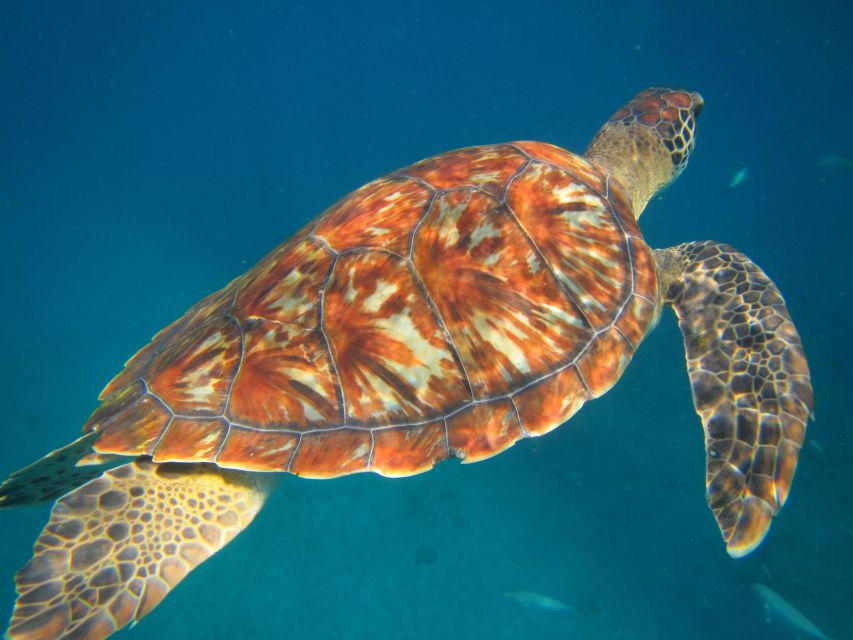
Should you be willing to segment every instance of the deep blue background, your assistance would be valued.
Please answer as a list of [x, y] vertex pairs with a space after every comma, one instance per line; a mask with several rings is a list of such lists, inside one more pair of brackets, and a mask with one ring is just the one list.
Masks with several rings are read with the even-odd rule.
[[[641, 223], [653, 247], [706, 238], [727, 241], [746, 252], [770, 274], [785, 293], [811, 361], [818, 407], [790, 500], [760, 551], [743, 561], [729, 560], [704, 501], [702, 430], [692, 410], [679, 332], [669, 312], [641, 349], [619, 386], [554, 433], [475, 466], [446, 463], [427, 475], [393, 481], [366, 474], [323, 483], [287, 477], [253, 527], [189, 578], [126, 638], [230, 638], [648, 638], [793, 637], [779, 626], [768, 626], [748, 584], [758, 580], [776, 589], [833, 637], [849, 637], [853, 621], [853, 503], [850, 498], [851, 250], [853, 171], [816, 165], [827, 153], [853, 157], [851, 7], [846, 2], [644, 3], [620, 0], [601, 8], [570, 2], [337, 3], [9, 2], [0, 4], [0, 331], [1, 477], [72, 439], [94, 406], [97, 393], [136, 349], [203, 295], [225, 284], [341, 195], [389, 170], [449, 148], [516, 139], [541, 139], [581, 152], [606, 116], [647, 85], [675, 85], [701, 91], [705, 98], [694, 161], [678, 183], [652, 202]], [[49, 510], [43, 506], [0, 513], [0, 616], [12, 611], [14, 572], [26, 559]], [[523, 609], [501, 594], [519, 588], [544, 593], [576, 607], [569, 614]], [[752, 178], [738, 189], [722, 191], [742, 165]]]

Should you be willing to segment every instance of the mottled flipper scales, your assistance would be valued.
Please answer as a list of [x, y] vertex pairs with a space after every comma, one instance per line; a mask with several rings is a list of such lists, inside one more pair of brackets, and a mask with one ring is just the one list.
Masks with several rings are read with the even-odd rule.
[[0, 507], [6, 507], [32, 504], [52, 500], [100, 475], [105, 469], [116, 466], [123, 458], [119, 456], [100, 456], [93, 453], [92, 446], [99, 434], [95, 433], [88, 433], [66, 446], [54, 451], [26, 467], [12, 473], [0, 486]]
[[695, 408], [704, 423], [707, 460], [707, 498], [725, 540], [729, 554], [738, 558], [754, 550], [766, 535], [771, 519], [786, 502], [813, 404], [809, 370], [800, 339], [778, 289], [762, 271], [744, 255], [729, 246], [711, 242], [687, 243], [655, 252], [664, 300], [674, 307], [683, 335]]
[[252, 474], [218, 469], [212, 465], [135, 463], [119, 466], [58, 500], [52, 511], [50, 520], [34, 546], [34, 556], [16, 575], [18, 595], [6, 639], [13, 640], [100, 640], [150, 612], [190, 571], [221, 548], [249, 524], [263, 503], [265, 492]]

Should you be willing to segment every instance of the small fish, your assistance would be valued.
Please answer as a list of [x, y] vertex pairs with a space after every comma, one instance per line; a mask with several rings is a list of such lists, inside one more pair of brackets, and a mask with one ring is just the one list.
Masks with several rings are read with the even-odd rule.
[[816, 165], [823, 169], [838, 169], [836, 168], [853, 170], [853, 160], [836, 155], [830, 154], [831, 155], [826, 155], [817, 160]]
[[510, 591], [504, 592], [504, 596], [513, 600], [525, 607], [543, 610], [556, 611], [566, 611], [572, 609], [569, 605], [547, 596], [532, 592], [526, 591]]
[[777, 593], [765, 585], [758, 583], [753, 583], [751, 587], [764, 606], [766, 619], [768, 623], [774, 618], [784, 623], [794, 630], [805, 634], [809, 637], [821, 640], [831, 640], [819, 628]]
[[723, 190], [725, 191], [734, 189], [740, 186], [746, 182], [749, 178], [749, 174], [748, 167], [741, 167], [733, 176], [728, 186]]

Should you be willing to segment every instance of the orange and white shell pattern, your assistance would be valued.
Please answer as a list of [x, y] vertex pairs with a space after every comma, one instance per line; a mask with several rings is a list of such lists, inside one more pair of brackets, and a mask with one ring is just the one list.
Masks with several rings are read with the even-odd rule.
[[102, 433], [94, 446], [97, 452], [152, 456], [154, 461], [208, 461], [224, 467], [324, 477], [367, 470], [394, 477], [417, 473], [452, 455], [472, 462], [496, 454], [521, 438], [546, 433], [573, 415], [586, 400], [604, 394], [618, 379], [656, 315], [657, 286], [653, 259], [624, 198], [601, 172], [581, 157], [545, 143], [518, 142], [456, 150], [421, 162], [370, 183], [341, 200], [307, 228], [272, 252], [250, 271], [194, 306], [135, 356], [101, 394], [102, 403], [84, 429]]

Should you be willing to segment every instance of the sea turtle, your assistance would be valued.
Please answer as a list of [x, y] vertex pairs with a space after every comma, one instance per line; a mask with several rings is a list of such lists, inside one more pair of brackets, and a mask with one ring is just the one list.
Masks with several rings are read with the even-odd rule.
[[391, 477], [422, 473], [449, 456], [472, 462], [493, 456], [524, 437], [541, 436], [569, 419], [585, 402], [610, 390], [666, 303], [674, 308], [682, 330], [695, 406], [705, 428], [707, 498], [732, 557], [747, 554], [759, 544], [788, 494], [813, 402], [808, 368], [801, 343], [778, 289], [749, 258], [723, 243], [694, 242], [656, 251], [648, 248], [636, 223], [651, 197], [683, 171], [694, 148], [695, 121], [704, 103], [698, 93], [654, 87], [638, 94], [603, 125], [582, 157], [546, 143], [526, 141], [468, 148], [444, 153], [387, 175], [348, 195], [226, 287], [202, 300], [145, 346], [105, 388], [81, 438], [11, 475], [0, 487], [0, 504], [8, 507], [58, 498], [29, 562], [15, 576], [18, 595], [8, 632], [9, 639], [102, 638], [148, 613], [185, 575], [244, 529], [264, 503], [272, 471], [323, 479], [367, 470]]

